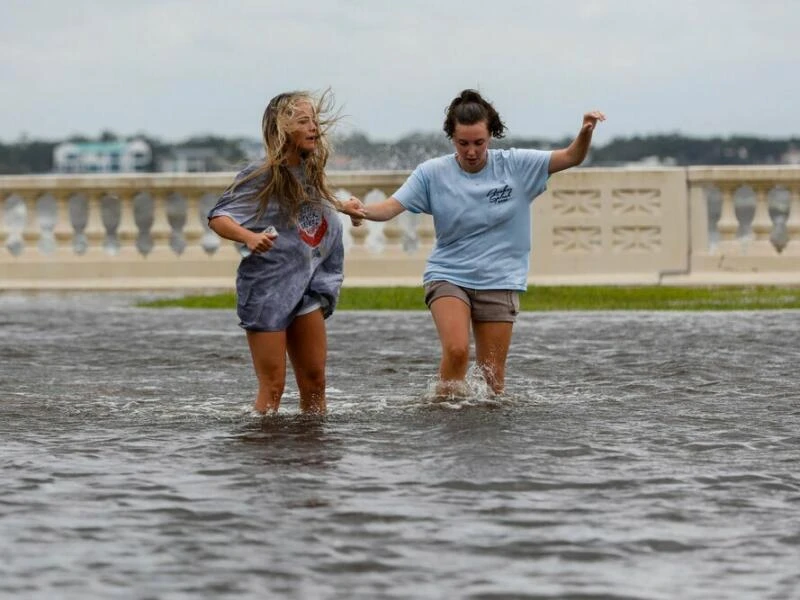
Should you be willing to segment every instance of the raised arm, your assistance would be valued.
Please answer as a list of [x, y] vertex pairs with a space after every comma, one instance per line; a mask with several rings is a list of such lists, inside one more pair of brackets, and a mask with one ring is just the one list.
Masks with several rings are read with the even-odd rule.
[[553, 151], [551, 157], [549, 167], [549, 173], [552, 174], [581, 164], [586, 157], [589, 149], [593, 132], [598, 122], [605, 121], [606, 117], [602, 112], [596, 111], [592, 111], [584, 115], [581, 129], [579, 133], [570, 145], [565, 148]]

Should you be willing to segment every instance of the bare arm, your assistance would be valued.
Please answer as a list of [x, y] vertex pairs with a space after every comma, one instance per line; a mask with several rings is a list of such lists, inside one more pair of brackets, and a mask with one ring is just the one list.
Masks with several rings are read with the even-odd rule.
[[590, 146], [593, 132], [598, 122], [605, 120], [605, 115], [598, 111], [593, 111], [585, 114], [583, 118], [583, 123], [580, 132], [569, 146], [565, 148], [553, 151], [551, 157], [549, 167], [549, 175], [581, 164], [586, 157]]
[[393, 196], [381, 202], [363, 205], [363, 217], [372, 221], [388, 221], [406, 210], [404, 206], [397, 200]]
[[257, 233], [251, 231], [243, 227], [227, 216], [222, 215], [211, 218], [209, 221], [209, 228], [221, 237], [226, 239], [244, 244], [253, 253], [265, 252], [271, 249], [277, 236], [275, 234]]

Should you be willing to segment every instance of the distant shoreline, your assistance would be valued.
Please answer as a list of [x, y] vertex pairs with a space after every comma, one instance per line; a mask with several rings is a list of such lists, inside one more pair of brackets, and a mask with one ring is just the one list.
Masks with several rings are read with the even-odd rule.
[[[595, 143], [584, 166], [609, 167], [635, 165], [649, 166], [786, 165], [800, 165], [800, 137], [775, 138], [741, 135], [722, 137], [695, 137], [676, 133], [639, 136], [619, 136], [606, 143]], [[104, 132], [96, 139], [76, 135], [64, 140], [48, 141], [23, 139], [10, 143], [0, 143], [0, 174], [43, 174], [55, 172], [54, 151], [59, 144], [66, 142], [90, 144], [138, 139], [146, 142], [152, 150], [152, 159], [141, 171], [146, 172], [185, 172], [175, 165], [194, 164], [193, 172], [216, 172], [237, 170], [242, 164], [258, 159], [262, 151], [260, 142], [251, 138], [210, 136], [195, 136], [179, 142], [166, 142], [146, 134], [122, 137], [112, 132]], [[333, 153], [327, 167], [333, 170], [409, 170], [426, 159], [453, 151], [451, 145], [442, 132], [412, 133], [393, 141], [375, 141], [365, 134], [357, 132], [334, 138]], [[560, 140], [515, 136], [492, 141], [494, 148], [514, 147], [548, 149], [566, 146], [571, 139], [567, 137]]]

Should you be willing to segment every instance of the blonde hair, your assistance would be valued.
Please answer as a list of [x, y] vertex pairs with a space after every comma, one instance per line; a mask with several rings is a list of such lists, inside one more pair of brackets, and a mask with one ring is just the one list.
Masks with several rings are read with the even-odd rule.
[[[327, 89], [316, 98], [312, 93], [304, 91], [293, 91], [280, 94], [270, 100], [262, 116], [262, 131], [266, 157], [264, 163], [234, 185], [234, 189], [241, 184], [261, 177], [265, 177], [266, 183], [256, 196], [259, 206], [259, 215], [263, 214], [271, 198], [278, 202], [282, 215], [291, 223], [296, 223], [300, 206], [306, 202], [328, 202], [337, 209], [342, 206], [330, 189], [325, 172], [325, 167], [330, 154], [328, 132], [340, 117], [335, 111], [334, 99], [331, 90]], [[288, 166], [287, 161], [297, 108], [304, 103], [311, 105], [317, 128], [317, 142], [314, 151], [301, 157], [305, 176], [305, 185], [301, 183]]]

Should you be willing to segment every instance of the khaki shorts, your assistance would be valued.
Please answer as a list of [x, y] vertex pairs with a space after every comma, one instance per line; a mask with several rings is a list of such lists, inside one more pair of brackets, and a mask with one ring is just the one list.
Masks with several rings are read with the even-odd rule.
[[461, 287], [445, 281], [431, 281], [424, 285], [426, 305], [430, 308], [431, 304], [437, 299], [443, 297], [455, 297], [461, 300], [470, 307], [472, 320], [482, 322], [515, 322], [519, 309], [519, 293], [511, 290], [479, 290]]

